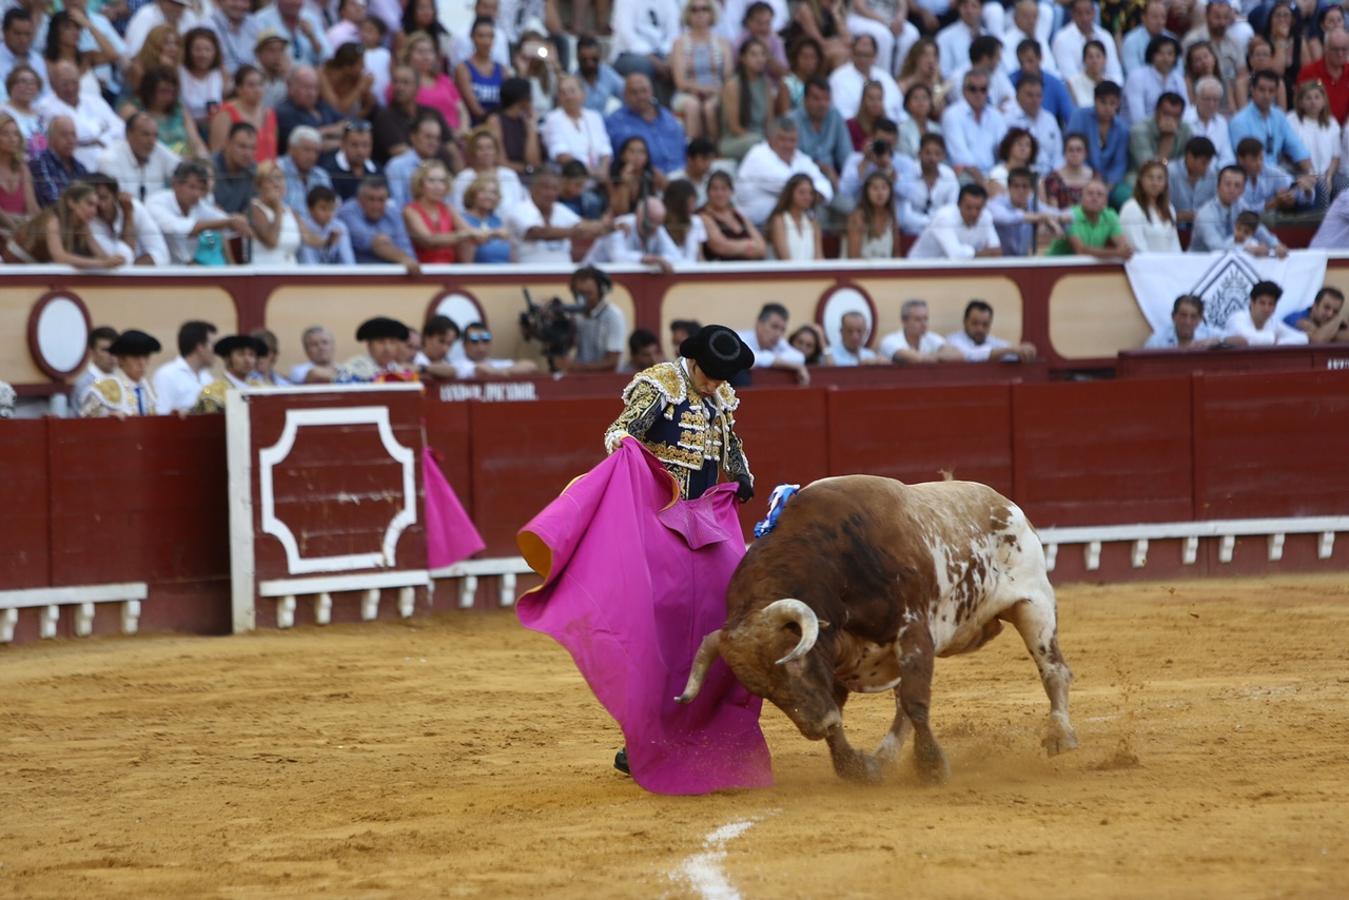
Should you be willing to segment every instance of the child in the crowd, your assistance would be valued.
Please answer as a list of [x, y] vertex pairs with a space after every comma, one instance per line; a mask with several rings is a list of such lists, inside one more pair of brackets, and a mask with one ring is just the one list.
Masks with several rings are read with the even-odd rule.
[[324, 240], [324, 246], [316, 248], [302, 243], [298, 253], [298, 262], [303, 265], [323, 265], [330, 264], [355, 265], [354, 254], [346, 227], [335, 218], [338, 204], [336, 194], [330, 187], [318, 186], [309, 191], [306, 200], [308, 211], [306, 223], [311, 230]]

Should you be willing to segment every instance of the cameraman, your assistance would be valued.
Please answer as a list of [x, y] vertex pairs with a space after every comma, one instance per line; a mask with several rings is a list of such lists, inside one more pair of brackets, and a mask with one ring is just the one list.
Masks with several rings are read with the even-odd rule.
[[585, 311], [576, 317], [576, 351], [574, 357], [557, 360], [558, 369], [570, 372], [617, 372], [627, 337], [627, 325], [623, 313], [608, 301], [607, 296], [612, 288], [612, 282], [605, 272], [587, 264], [573, 273], [570, 285], [573, 297], [585, 306]]

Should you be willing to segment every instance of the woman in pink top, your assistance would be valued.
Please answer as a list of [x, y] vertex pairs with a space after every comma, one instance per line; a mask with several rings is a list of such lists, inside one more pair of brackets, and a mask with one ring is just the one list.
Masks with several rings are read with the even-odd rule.
[[24, 149], [23, 135], [15, 119], [6, 113], [0, 113], [0, 227], [13, 227], [14, 223], [10, 216], [22, 217], [38, 213], [39, 207], [35, 195], [31, 174]]
[[408, 37], [400, 60], [417, 73], [419, 87], [415, 98], [416, 103], [430, 107], [440, 112], [452, 131], [458, 136], [467, 120], [467, 112], [463, 101], [452, 79], [445, 74], [433, 39], [426, 32], [416, 32]]

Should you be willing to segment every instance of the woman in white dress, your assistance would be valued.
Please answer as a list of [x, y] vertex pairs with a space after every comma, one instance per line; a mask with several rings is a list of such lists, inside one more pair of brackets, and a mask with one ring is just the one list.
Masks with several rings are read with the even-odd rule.
[[1318, 205], [1324, 207], [1343, 185], [1345, 179], [1341, 173], [1342, 149], [1341, 143], [1342, 127], [1329, 112], [1326, 90], [1320, 80], [1309, 80], [1298, 86], [1293, 109], [1287, 113], [1289, 125], [1301, 140], [1310, 155], [1313, 171], [1318, 178], [1317, 193]]
[[1143, 164], [1136, 179], [1133, 196], [1122, 206], [1119, 218], [1125, 237], [1137, 253], [1182, 253], [1177, 229], [1175, 212], [1170, 203], [1167, 166], [1156, 159]]
[[787, 261], [805, 261], [822, 259], [821, 233], [814, 219], [815, 189], [809, 175], [798, 173], [789, 179], [768, 221], [769, 242], [777, 259]]
[[585, 94], [581, 82], [576, 76], [568, 76], [560, 82], [558, 90], [558, 107], [545, 116], [542, 128], [542, 138], [549, 158], [561, 166], [573, 159], [582, 162], [594, 178], [605, 179], [614, 152], [602, 118], [597, 112], [584, 108]]
[[252, 248], [252, 264], [260, 266], [298, 266], [297, 253], [302, 242], [309, 246], [318, 248], [324, 246], [324, 240], [311, 232], [291, 209], [284, 203], [285, 175], [273, 160], [258, 165], [255, 180], [256, 195], [247, 208], [247, 219], [254, 233]]

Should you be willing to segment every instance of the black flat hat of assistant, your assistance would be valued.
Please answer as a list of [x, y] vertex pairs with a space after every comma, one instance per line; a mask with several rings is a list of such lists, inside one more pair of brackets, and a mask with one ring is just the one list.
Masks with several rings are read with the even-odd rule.
[[259, 356], [267, 355], [267, 345], [259, 339], [246, 335], [232, 335], [220, 339], [214, 344], [213, 351], [217, 356], [226, 357], [235, 350], [252, 348]]
[[700, 331], [684, 340], [679, 347], [679, 355], [697, 362], [701, 370], [710, 377], [717, 380], [727, 380], [742, 371], [750, 369], [754, 363], [754, 353], [733, 330], [724, 325], [705, 325]]
[[161, 351], [161, 343], [152, 336], [142, 331], [131, 329], [122, 332], [116, 340], [110, 345], [109, 352], [115, 356], [148, 356]]
[[403, 341], [407, 341], [411, 335], [408, 326], [397, 320], [386, 317], [375, 317], [364, 322], [356, 332], [356, 340], [361, 341], [367, 341], [390, 338]]

